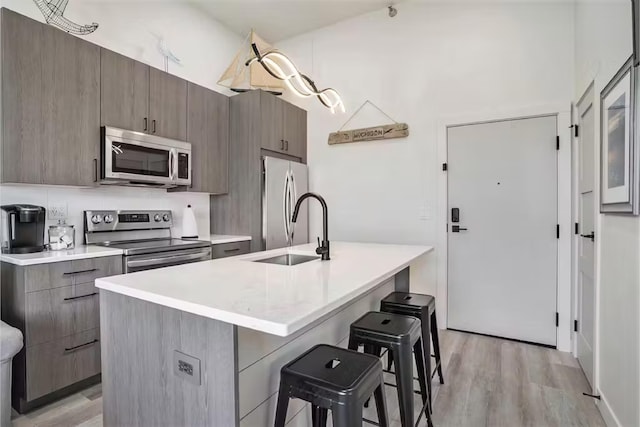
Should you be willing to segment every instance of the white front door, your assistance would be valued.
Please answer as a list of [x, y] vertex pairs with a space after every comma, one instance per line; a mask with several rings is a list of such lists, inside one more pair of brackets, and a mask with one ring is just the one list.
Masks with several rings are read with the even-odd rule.
[[577, 106], [579, 116], [578, 121], [578, 174], [579, 178], [578, 191], [578, 209], [580, 238], [578, 242], [578, 286], [577, 299], [578, 303], [577, 312], [578, 329], [577, 334], [577, 357], [589, 382], [593, 386], [594, 366], [594, 358], [593, 354], [595, 321], [595, 275], [594, 252], [595, 226], [594, 222], [596, 205], [594, 188], [595, 184], [595, 156], [594, 97], [592, 85], [583, 96]]
[[[556, 346], [557, 244], [557, 152], [556, 148], [557, 120], [556, 115], [450, 127], [447, 131], [448, 157], [448, 328]], [[453, 222], [455, 214], [460, 222]]]

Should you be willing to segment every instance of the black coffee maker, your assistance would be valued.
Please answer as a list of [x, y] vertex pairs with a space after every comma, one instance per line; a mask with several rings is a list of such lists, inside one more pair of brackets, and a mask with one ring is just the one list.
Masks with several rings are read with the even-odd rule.
[[2, 253], [22, 254], [27, 253], [40, 252], [44, 250], [45, 215], [46, 211], [43, 207], [25, 204], [17, 204], [0, 206], [2, 210]]

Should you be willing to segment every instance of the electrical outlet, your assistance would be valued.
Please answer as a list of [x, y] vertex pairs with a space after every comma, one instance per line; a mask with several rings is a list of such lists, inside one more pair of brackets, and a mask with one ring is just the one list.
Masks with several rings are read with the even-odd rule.
[[174, 350], [174, 373], [185, 380], [196, 385], [201, 385], [201, 369], [200, 360], [196, 358], [183, 353], [177, 350]]
[[67, 219], [68, 215], [68, 205], [64, 202], [57, 202], [49, 205], [47, 210], [48, 218], [51, 220], [63, 220]]

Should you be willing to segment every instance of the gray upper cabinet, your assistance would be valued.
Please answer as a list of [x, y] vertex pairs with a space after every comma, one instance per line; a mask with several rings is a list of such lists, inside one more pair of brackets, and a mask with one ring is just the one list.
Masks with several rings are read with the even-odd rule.
[[99, 153], [100, 99], [100, 51], [99, 47], [50, 26], [45, 25], [3, 8], [2, 12], [2, 133], [2, 182], [86, 186], [94, 185], [97, 178], [97, 162]]
[[101, 124], [105, 126], [111, 126], [129, 130], [144, 132], [149, 130], [149, 66], [106, 49], [101, 49]]
[[300, 158], [306, 161], [307, 131], [307, 112], [304, 110], [294, 105], [284, 102], [283, 129], [285, 144], [287, 154]]
[[192, 169], [192, 185], [187, 190], [217, 194], [224, 194], [228, 192], [229, 121], [229, 98], [216, 92], [189, 82], [188, 87], [187, 128], [187, 141], [191, 143], [193, 160]]
[[306, 161], [306, 144], [307, 122], [306, 111], [281, 99], [274, 95], [267, 92], [261, 92], [260, 99], [261, 116], [262, 138], [262, 148], [296, 157]]
[[260, 97], [260, 108], [262, 119], [262, 148], [285, 153], [283, 126], [284, 102], [274, 95], [265, 92], [261, 92]]
[[172, 75], [150, 67], [149, 78], [149, 108], [150, 128], [149, 133], [164, 137], [182, 140], [186, 140], [187, 136], [187, 81]]

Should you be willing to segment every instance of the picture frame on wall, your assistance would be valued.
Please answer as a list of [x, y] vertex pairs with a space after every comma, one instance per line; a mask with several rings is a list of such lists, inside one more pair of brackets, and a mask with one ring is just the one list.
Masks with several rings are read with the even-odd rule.
[[601, 94], [601, 142], [600, 209], [601, 213], [638, 214], [638, 166], [638, 146], [637, 139], [638, 135], [635, 130], [636, 116], [636, 80], [638, 68], [633, 66], [634, 57], [632, 56], [625, 63], [603, 90]]

